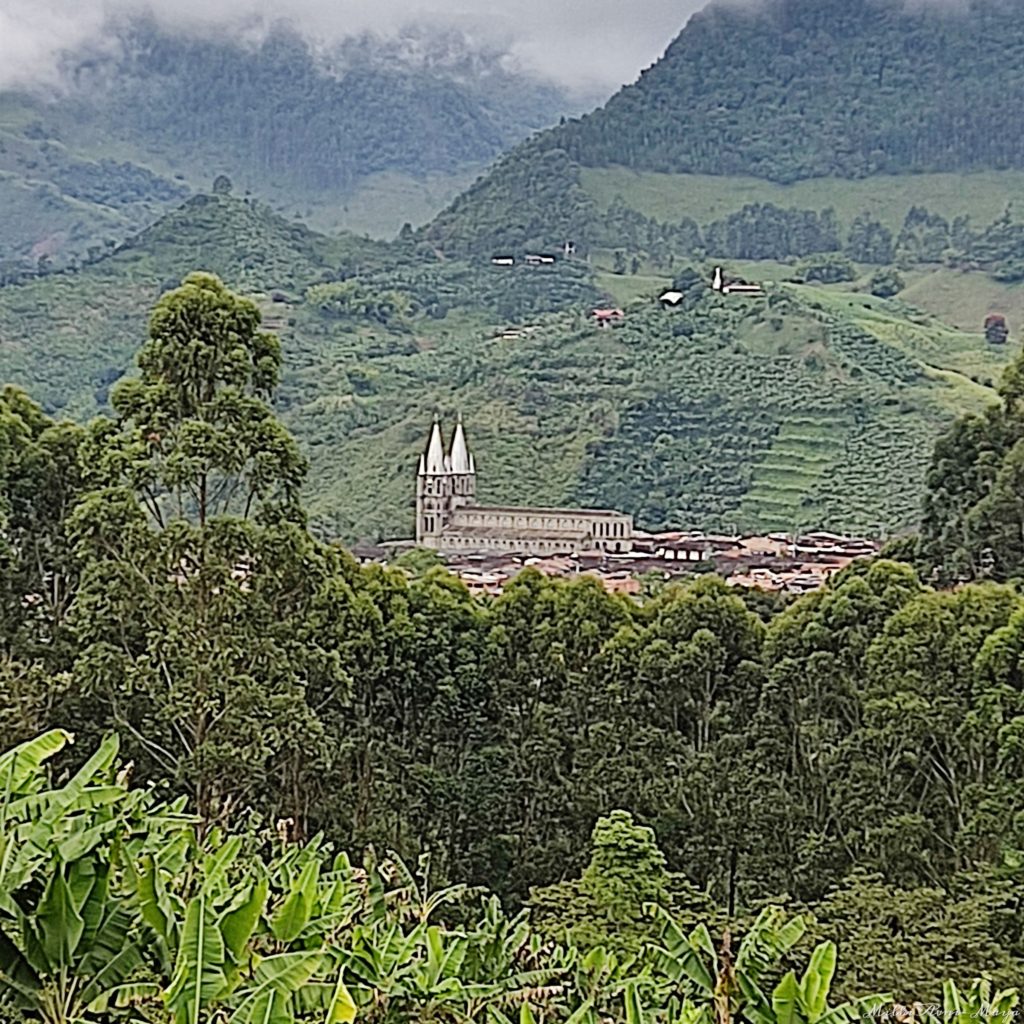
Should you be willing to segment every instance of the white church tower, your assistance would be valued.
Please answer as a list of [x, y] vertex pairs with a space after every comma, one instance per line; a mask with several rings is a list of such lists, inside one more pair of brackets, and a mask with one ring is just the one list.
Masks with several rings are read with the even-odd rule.
[[459, 414], [449, 457], [449, 469], [451, 477], [451, 508], [475, 504], [476, 480], [475, 462], [473, 455], [469, 453], [463, 427], [461, 414]]
[[468, 450], [460, 414], [453, 438], [450, 454], [445, 456], [443, 438], [439, 420], [436, 414], [426, 451], [420, 458], [417, 480], [416, 499], [416, 544], [434, 547], [440, 546], [440, 537], [454, 508], [475, 503], [475, 462]]

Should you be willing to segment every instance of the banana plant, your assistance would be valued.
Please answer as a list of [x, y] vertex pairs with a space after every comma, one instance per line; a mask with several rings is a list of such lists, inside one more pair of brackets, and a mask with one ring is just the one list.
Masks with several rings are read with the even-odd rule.
[[828, 998], [837, 965], [837, 950], [834, 943], [824, 941], [815, 948], [803, 976], [799, 979], [794, 971], [787, 972], [773, 990], [769, 1001], [756, 987], [743, 987], [747, 1002], [743, 1012], [753, 1024], [847, 1024], [872, 1018], [882, 1006], [891, 1003], [891, 996], [877, 994], [830, 1008]]
[[0, 989], [13, 1004], [47, 1024], [80, 1024], [90, 1004], [108, 997], [139, 968], [143, 960], [131, 898], [119, 884], [126, 845], [146, 814], [145, 793], [128, 791], [124, 777], [114, 777], [118, 740], [110, 736], [65, 786], [48, 790], [45, 763], [73, 742], [69, 733], [53, 730], [0, 756], [3, 802], [0, 811]]
[[[365, 904], [337, 952], [360, 1016], [371, 1020], [470, 1021], [490, 1016], [493, 1022], [529, 1013], [530, 1004], [547, 1004], [561, 996], [572, 959], [563, 951], [548, 945], [530, 931], [526, 914], [507, 919], [495, 897], [484, 901], [482, 911], [464, 928], [450, 929], [431, 920], [440, 907], [473, 894], [463, 886], [431, 891], [427, 883], [426, 861], [420, 859], [420, 881], [395, 857], [378, 865], [369, 859], [365, 876]], [[469, 922], [469, 913], [460, 915]]]
[[941, 1007], [929, 1007], [927, 1013], [933, 1024], [975, 1024], [986, 1019], [997, 1023], [1014, 1020], [1019, 1013], [1020, 991], [1015, 988], [996, 991], [990, 979], [978, 979], [965, 991], [961, 992], [954, 981], [945, 981]]
[[140, 914], [151, 932], [158, 955], [160, 981], [128, 984], [89, 1006], [97, 1014], [134, 1005], [153, 1022], [169, 1017], [173, 1024], [205, 1024], [215, 1016], [229, 1024], [296, 1024], [299, 1020], [328, 1024], [349, 1024], [356, 1010], [338, 968], [325, 949], [322, 910], [339, 905], [339, 886], [320, 886], [322, 861], [316, 842], [267, 870], [242, 857], [242, 837], [227, 837], [212, 829], [201, 848], [193, 835], [186, 843], [143, 858], [136, 875]]
[[647, 951], [657, 975], [667, 980], [675, 991], [662, 993], [672, 1024], [726, 1024], [737, 1019], [753, 1024], [851, 1024], [881, 1007], [890, 998], [879, 994], [834, 1007], [827, 1000], [838, 963], [835, 944], [827, 942], [817, 945], [801, 978], [790, 970], [767, 992], [765, 986], [806, 931], [802, 917], [788, 918], [780, 908], [764, 908], [734, 954], [727, 936], [717, 950], [704, 924], [686, 933], [664, 908], [650, 908], [661, 920], [661, 936]]

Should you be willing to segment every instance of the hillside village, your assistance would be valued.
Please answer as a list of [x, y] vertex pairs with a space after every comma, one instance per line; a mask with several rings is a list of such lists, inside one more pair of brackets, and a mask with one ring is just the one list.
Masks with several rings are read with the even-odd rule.
[[[596, 578], [608, 592], [638, 597], [648, 596], [654, 588], [705, 573], [717, 573], [730, 586], [796, 595], [818, 589], [855, 560], [876, 557], [881, 547], [880, 542], [821, 531], [796, 536], [781, 534], [757, 535], [727, 535], [677, 531], [661, 533], [633, 532], [633, 551], [620, 554], [591, 550], [542, 556], [525, 552], [492, 552], [440, 553], [440, 561], [475, 595], [497, 596], [528, 567], [554, 579]], [[363, 564], [384, 563], [406, 548], [396, 545], [357, 544], [351, 549]]]
[[1024, 1007], [1024, 41], [1024, 0], [589, 0], [441, 0], [433, 5], [237, 1], [200, 10], [173, 0], [0, 0], [0, 925], [0, 1024], [1018, 1024]]
[[416, 474], [416, 526], [414, 539], [356, 545], [352, 551], [363, 563], [384, 562], [416, 547], [435, 550], [443, 564], [474, 593], [496, 596], [527, 567], [554, 578], [594, 577], [610, 592], [638, 597], [661, 585], [702, 573], [717, 573], [731, 586], [797, 594], [817, 589], [856, 559], [874, 557], [880, 549], [879, 542], [822, 531], [805, 532], [795, 536], [782, 533], [740, 535], [677, 530], [652, 532], [636, 529], [632, 516], [608, 509], [489, 506], [478, 502], [476, 462], [460, 415], [446, 451], [441, 421], [435, 416]]

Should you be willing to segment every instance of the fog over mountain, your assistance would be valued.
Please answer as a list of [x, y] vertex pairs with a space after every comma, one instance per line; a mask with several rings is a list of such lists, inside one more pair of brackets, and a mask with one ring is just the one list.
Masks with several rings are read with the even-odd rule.
[[70, 49], [113, 46], [110, 26], [125, 17], [149, 13], [165, 26], [189, 32], [224, 31], [241, 40], [259, 38], [274, 22], [288, 21], [304, 35], [328, 45], [366, 31], [388, 35], [410, 24], [434, 24], [458, 29], [484, 46], [503, 48], [523, 69], [538, 71], [577, 93], [609, 92], [621, 83], [633, 80], [643, 68], [658, 58], [692, 13], [703, 5], [699, 0], [506, 0], [498, 6], [483, 0], [436, 0], [429, 7], [413, 0], [226, 0], [214, 6], [200, 0], [79, 0], [0, 0], [0, 88], [55, 81], [61, 53]]

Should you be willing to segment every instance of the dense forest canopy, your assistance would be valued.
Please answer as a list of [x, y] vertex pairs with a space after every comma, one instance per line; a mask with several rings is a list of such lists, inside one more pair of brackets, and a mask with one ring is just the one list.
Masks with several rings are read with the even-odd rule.
[[[223, 932], [221, 972], [248, 984], [267, 975], [230, 974], [253, 935], [260, 956], [312, 955], [300, 974], [327, 993], [339, 969], [314, 933], [294, 947], [323, 900], [365, 898], [343, 858], [330, 867], [316, 834], [356, 854], [370, 846], [410, 861], [429, 854], [429, 884], [482, 884], [512, 907], [529, 906], [544, 939], [622, 956], [670, 941], [727, 969], [729, 953], [688, 931], [702, 921], [755, 934], [785, 918], [752, 923], [767, 900], [806, 915], [810, 940], [836, 939], [847, 960], [835, 983], [840, 999], [890, 990], [899, 999], [939, 999], [944, 976], [965, 988], [981, 975], [1011, 985], [1024, 963], [1021, 644], [1024, 602], [1014, 587], [981, 581], [948, 593], [926, 587], [909, 564], [880, 560], [853, 566], [819, 592], [791, 602], [738, 593], [713, 576], [670, 588], [641, 605], [607, 593], [594, 581], [555, 582], [527, 570], [498, 599], [481, 603], [443, 571], [358, 566], [348, 554], [309, 535], [298, 493], [305, 464], [271, 409], [282, 353], [253, 305], [207, 274], [193, 274], [157, 302], [135, 376], [112, 389], [113, 416], [81, 427], [51, 421], [23, 393], [7, 388], [0, 411], [4, 584], [0, 597], [0, 746], [8, 747], [54, 729], [74, 729], [77, 748], [48, 742], [33, 755], [68, 771], [100, 749], [43, 822], [85, 834], [53, 848], [66, 866], [25, 848], [18, 863], [38, 881], [0, 897], [0, 928], [51, 928], [54, 885], [100, 871], [128, 813], [131, 850], [144, 854], [148, 828], [167, 854], [141, 863], [162, 874], [156, 887], [117, 867], [116, 913], [151, 977], [127, 1002], [158, 998], [173, 1011], [195, 959], [174, 952], [208, 912]], [[154, 809], [143, 796], [91, 803], [58, 826], [87, 783], [109, 787], [115, 750], [106, 735], [115, 733], [139, 783], [171, 799], [187, 796], [204, 848], [169, 838], [183, 807]], [[33, 974], [17, 971], [16, 1002], [42, 1021], [33, 993], [70, 960], [3, 945], [1, 971], [28, 955]], [[774, 939], [765, 977], [788, 986], [785, 957], [805, 925]], [[385, 982], [346, 961], [352, 1000], [362, 1007]], [[637, 983], [656, 1019], [664, 1000], [658, 955]], [[255, 992], [209, 980], [200, 999], [248, 1000]], [[282, 981], [273, 987], [296, 1020], [295, 990]], [[361, 916], [398, 913], [389, 901], [346, 918], [350, 928]], [[572, 965], [557, 958], [534, 965], [554, 978]], [[43, 777], [22, 770], [15, 783], [38, 793]], [[225, 873], [242, 850], [268, 858]], [[671, 916], [651, 919], [644, 906], [661, 902]], [[329, 948], [340, 954], [351, 940], [343, 929]], [[109, 943], [93, 929], [74, 941]], [[85, 944], [76, 970], [96, 963]], [[319, 877], [342, 888], [313, 893]], [[249, 839], [225, 839], [247, 821]]]
[[[506, 71], [498, 56], [472, 52], [468, 43], [441, 34], [421, 41], [427, 52], [417, 61], [369, 37], [350, 42], [334, 54], [317, 54], [301, 36], [279, 26], [256, 48], [236, 43], [227, 37], [174, 34], [138, 21], [122, 30], [119, 60], [89, 60], [69, 69], [80, 91], [72, 94], [73, 108], [104, 132], [191, 164], [198, 158], [247, 182], [277, 179], [301, 188], [342, 192], [366, 175], [391, 168], [422, 175], [486, 162], [524, 135], [553, 121], [564, 109], [565, 99], [555, 88]], [[431, 45], [446, 52], [447, 61], [429, 60]]]
[[784, 182], [815, 176], [860, 177], [870, 174], [1024, 167], [1024, 147], [1018, 118], [1024, 86], [1016, 72], [1024, 39], [1024, 7], [1018, 3], [975, 0], [965, 5], [906, 5], [896, 0], [769, 0], [755, 5], [716, 3], [695, 15], [659, 62], [593, 114], [547, 133], [544, 144], [566, 150], [575, 161], [587, 166], [621, 165], [652, 170], [751, 175]]
[[[629, 1024], [671, 1020], [814, 1024], [902, 1014], [889, 993], [863, 991], [846, 998], [837, 990], [837, 944], [816, 934], [813, 921], [769, 905], [743, 926], [742, 942], [699, 915], [708, 903], [668, 872], [652, 832], [621, 809], [596, 821], [589, 863], [579, 878], [537, 893], [534, 913], [508, 914], [495, 896], [460, 885], [436, 888], [427, 856], [413, 869], [392, 853], [382, 860], [369, 849], [360, 866], [322, 841], [296, 842], [285, 820], [276, 829], [204, 830], [182, 801], [160, 802], [151, 788], [128, 788], [131, 766], [118, 760], [117, 737], [109, 736], [65, 785], [52, 786], [49, 766], [74, 740], [68, 732], [53, 730], [0, 755], [5, 799], [5, 868], [0, 887], [0, 935], [0, 1006], [5, 1022], [179, 1024], [229, 1019], [234, 1024], [334, 1024], [485, 1020], [498, 1024], [624, 1019]], [[947, 979], [940, 1001], [922, 1011], [922, 1022], [1008, 1017], [1020, 1001], [1017, 989], [998, 990], [988, 976], [963, 986]], [[566, 929], [567, 911], [577, 926]]]

